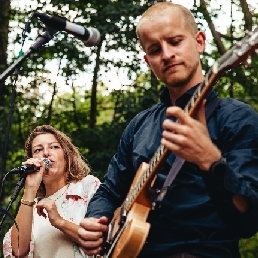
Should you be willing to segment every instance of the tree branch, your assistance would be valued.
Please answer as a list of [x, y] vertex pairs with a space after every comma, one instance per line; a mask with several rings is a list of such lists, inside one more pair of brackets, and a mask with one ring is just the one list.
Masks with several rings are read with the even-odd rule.
[[246, 30], [252, 31], [252, 15], [250, 11], [247, 3], [246, 0], [240, 0], [240, 5], [242, 9], [242, 11], [244, 15], [245, 26], [244, 26]]
[[215, 27], [213, 23], [209, 13], [207, 9], [207, 6], [205, 0], [200, 0], [200, 2], [201, 12], [202, 12], [204, 17], [207, 22], [212, 34], [219, 53], [222, 55], [226, 52], [226, 50], [221, 40], [221, 36], [220, 35], [215, 29]]

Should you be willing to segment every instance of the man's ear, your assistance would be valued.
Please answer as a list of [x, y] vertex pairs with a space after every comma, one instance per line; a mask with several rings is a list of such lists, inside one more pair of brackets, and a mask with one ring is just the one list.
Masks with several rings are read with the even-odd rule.
[[148, 59], [146, 55], [144, 55], [144, 59], [147, 64], [149, 65], [149, 63]]
[[200, 31], [198, 31], [196, 35], [196, 39], [198, 51], [200, 54], [203, 53], [205, 46], [206, 36], [204, 32]]

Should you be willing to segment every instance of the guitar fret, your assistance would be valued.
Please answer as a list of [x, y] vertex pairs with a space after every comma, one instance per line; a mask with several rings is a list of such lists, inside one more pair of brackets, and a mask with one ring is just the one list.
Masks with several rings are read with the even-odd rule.
[[124, 205], [125, 209], [127, 210], [130, 206], [132, 202], [141, 188], [143, 186], [150, 174], [150, 173], [156, 165], [160, 158], [164, 153], [165, 149], [161, 144], [154, 154], [149, 163], [149, 167], [146, 169], [133, 189], [131, 189], [131, 193], [126, 200], [126, 202]]

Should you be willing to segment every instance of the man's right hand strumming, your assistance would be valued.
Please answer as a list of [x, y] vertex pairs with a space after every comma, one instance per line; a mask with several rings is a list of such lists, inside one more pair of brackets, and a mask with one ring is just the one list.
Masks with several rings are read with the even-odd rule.
[[102, 216], [104, 217], [102, 217], [98, 219], [91, 217], [83, 219], [80, 223], [78, 233], [80, 241], [80, 244], [82, 248], [87, 255], [96, 255], [101, 251], [103, 242], [104, 242], [104, 233], [107, 231], [108, 227], [108, 221], [107, 217]]

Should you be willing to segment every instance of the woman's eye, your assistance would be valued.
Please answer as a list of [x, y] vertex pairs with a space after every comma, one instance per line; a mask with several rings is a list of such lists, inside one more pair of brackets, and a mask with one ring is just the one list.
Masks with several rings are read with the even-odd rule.
[[40, 149], [36, 149], [35, 148], [34, 153], [38, 153], [42, 150]]
[[59, 145], [55, 145], [51, 146], [51, 149], [59, 149], [60, 148]]

